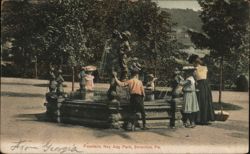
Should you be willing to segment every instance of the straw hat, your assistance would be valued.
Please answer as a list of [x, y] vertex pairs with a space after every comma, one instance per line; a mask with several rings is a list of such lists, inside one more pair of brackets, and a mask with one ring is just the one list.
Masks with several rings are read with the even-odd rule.
[[148, 74], [148, 77], [152, 79], [153, 79], [153, 81], [157, 80], [159, 78], [154, 77], [154, 75], [152, 74]]
[[95, 71], [97, 69], [96, 66], [90, 65], [89, 66], [85, 66], [85, 70], [88, 71]]

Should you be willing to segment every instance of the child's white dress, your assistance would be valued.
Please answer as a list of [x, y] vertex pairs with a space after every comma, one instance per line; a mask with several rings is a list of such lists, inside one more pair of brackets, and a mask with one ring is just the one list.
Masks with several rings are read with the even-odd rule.
[[181, 85], [183, 85], [184, 99], [183, 112], [185, 113], [189, 113], [198, 112], [199, 110], [199, 105], [197, 99], [195, 87], [195, 81], [193, 77], [194, 76], [191, 76], [186, 79], [187, 80], [181, 81]]
[[88, 91], [93, 91], [94, 85], [94, 81], [93, 83], [94, 78], [95, 77], [89, 74], [86, 74], [85, 77], [85, 81], [86, 85], [85, 83], [85, 89]]

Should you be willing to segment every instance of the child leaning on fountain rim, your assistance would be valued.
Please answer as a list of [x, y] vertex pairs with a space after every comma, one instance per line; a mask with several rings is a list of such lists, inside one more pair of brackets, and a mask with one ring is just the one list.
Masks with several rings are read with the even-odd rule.
[[137, 113], [138, 111], [141, 113], [143, 126], [142, 130], [148, 129], [146, 126], [146, 117], [144, 107], [144, 97], [145, 95], [144, 88], [142, 83], [143, 82], [138, 79], [139, 77], [139, 72], [134, 70], [134, 71], [131, 72], [131, 79], [130, 79], [126, 81], [122, 82], [117, 79], [117, 75], [116, 72], [113, 72], [113, 75], [117, 84], [120, 86], [127, 86], [129, 87], [130, 99], [131, 112], [133, 115]]
[[[183, 109], [184, 116], [183, 118], [184, 126], [188, 128], [194, 128], [195, 126], [194, 118], [195, 114], [199, 111], [199, 107], [196, 94], [195, 84], [195, 80], [193, 76], [193, 75], [195, 68], [196, 67], [190, 66], [184, 66], [183, 69], [185, 77], [185, 80], [181, 80], [179, 84], [183, 86], [183, 90], [182, 88], [184, 94], [183, 96], [184, 100]], [[188, 125], [187, 121], [188, 119], [190, 123]]]

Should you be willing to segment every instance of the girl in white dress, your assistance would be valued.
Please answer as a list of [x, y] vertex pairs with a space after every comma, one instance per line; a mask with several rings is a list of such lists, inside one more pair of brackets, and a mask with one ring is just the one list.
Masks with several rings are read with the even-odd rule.
[[[199, 111], [199, 105], [197, 99], [195, 85], [195, 80], [193, 76], [193, 71], [194, 73], [195, 68], [191, 66], [187, 66], [182, 68], [185, 73], [185, 80], [182, 80], [179, 84], [183, 86], [184, 100], [183, 110], [184, 116], [183, 120], [184, 122], [184, 126], [190, 128], [196, 127], [195, 126], [194, 118], [195, 114], [195, 113]], [[190, 123], [188, 125], [187, 121], [188, 119]]]

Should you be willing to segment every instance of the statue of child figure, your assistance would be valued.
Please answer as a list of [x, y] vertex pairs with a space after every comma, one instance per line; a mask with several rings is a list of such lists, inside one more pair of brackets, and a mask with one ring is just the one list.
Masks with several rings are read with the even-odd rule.
[[57, 85], [56, 78], [54, 71], [54, 67], [50, 66], [49, 77], [49, 91], [52, 92], [56, 92]]
[[80, 88], [80, 91], [83, 92], [85, 91], [85, 67], [82, 67], [81, 70], [78, 75]]
[[63, 84], [64, 80], [64, 78], [62, 76], [62, 71], [60, 68], [58, 71], [58, 75], [56, 79], [57, 85], [57, 93], [58, 95], [62, 95], [64, 92]]

